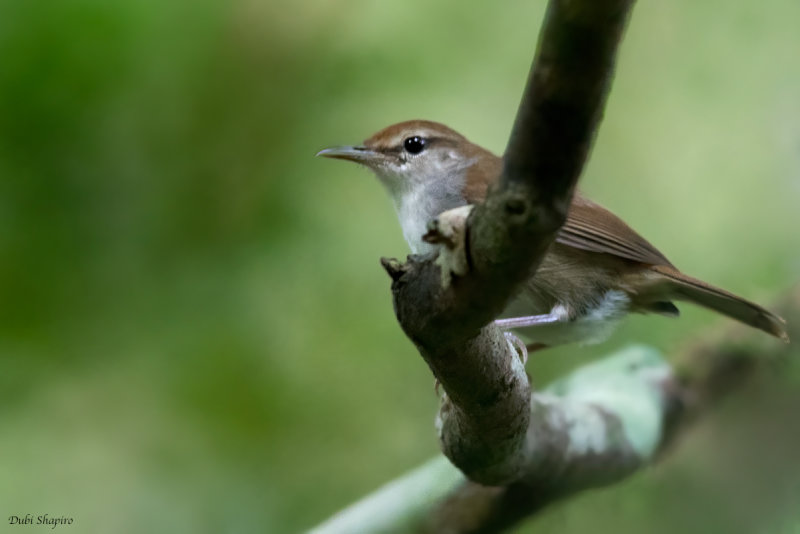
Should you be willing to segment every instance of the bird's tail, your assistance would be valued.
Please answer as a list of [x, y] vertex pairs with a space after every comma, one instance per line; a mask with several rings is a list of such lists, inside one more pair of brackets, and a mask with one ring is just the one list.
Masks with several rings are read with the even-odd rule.
[[665, 277], [671, 285], [670, 298], [688, 301], [715, 311], [788, 342], [789, 337], [786, 331], [784, 319], [758, 305], [726, 291], [686, 275], [669, 266], [653, 266], [652, 269]]

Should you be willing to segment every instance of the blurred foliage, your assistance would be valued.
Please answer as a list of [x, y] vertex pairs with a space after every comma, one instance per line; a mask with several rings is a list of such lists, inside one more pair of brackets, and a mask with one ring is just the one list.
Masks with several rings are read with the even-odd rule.
[[[394, 321], [387, 282], [376, 258], [406, 253], [389, 202], [374, 179], [352, 166], [312, 158], [324, 146], [357, 141], [393, 121], [421, 117], [443, 121], [498, 152], [502, 150], [534, 49], [544, 2], [424, 2], [201, 0], [194, 1], [1, 0], [0, 11], [0, 394], [0, 500], [5, 514], [74, 516], [73, 532], [291, 532], [309, 526], [438, 451], [432, 420], [437, 405], [431, 376]], [[765, 303], [797, 280], [800, 269], [800, 127], [799, 4], [774, 0], [759, 3], [641, 2], [634, 12], [602, 130], [583, 183], [589, 193], [621, 214], [688, 272]], [[800, 494], [797, 368], [792, 366], [780, 383], [759, 389], [693, 434], [669, 461], [616, 489], [589, 493], [520, 529], [568, 532], [796, 532]], [[682, 321], [633, 317], [611, 341], [599, 347], [559, 349], [533, 359], [528, 368], [537, 383], [636, 339], [670, 351], [719, 318], [684, 306]]]

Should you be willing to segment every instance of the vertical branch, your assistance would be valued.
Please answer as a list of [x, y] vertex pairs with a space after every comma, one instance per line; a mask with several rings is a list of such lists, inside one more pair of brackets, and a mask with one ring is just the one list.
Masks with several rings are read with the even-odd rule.
[[[476, 271], [493, 275], [492, 285], [497, 288], [500, 275], [520, 283], [537, 266], [565, 220], [572, 193], [585, 163], [602, 116], [614, 71], [617, 49], [633, 4], [633, 0], [600, 0], [584, 2], [572, 0], [552, 0], [549, 4], [533, 64], [504, 156], [504, 168], [499, 191], [488, 198], [485, 207], [475, 210], [475, 222], [471, 229], [471, 244]], [[525, 268], [509, 272], [508, 268], [498, 272], [498, 264], [514, 264]], [[506, 233], [496, 225], [507, 218]], [[525, 261], [510, 261], [509, 255], [525, 257]]]
[[[448, 399], [440, 409], [440, 438], [445, 455], [472, 480], [488, 484], [508, 484], [530, 472], [527, 463], [538, 444], [532, 440], [548, 413], [531, 414], [531, 390], [523, 368], [496, 327], [491, 324], [523, 281], [537, 267], [565, 219], [569, 202], [598, 126], [609, 87], [618, 46], [633, 0], [550, 0], [536, 57], [506, 152], [502, 182], [456, 231], [460, 255], [470, 259], [450, 266], [446, 258], [459, 258], [459, 253], [444, 255], [436, 263], [430, 258], [413, 257], [404, 265], [388, 261], [383, 264], [393, 279], [392, 288], [397, 319], [444, 388]], [[450, 283], [446, 283], [440, 269], [461, 273]]]

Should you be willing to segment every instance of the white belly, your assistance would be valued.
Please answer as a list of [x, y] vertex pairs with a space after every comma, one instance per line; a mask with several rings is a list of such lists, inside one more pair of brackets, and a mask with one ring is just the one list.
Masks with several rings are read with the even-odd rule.
[[[551, 312], [563, 316], [564, 320], [552, 323], [514, 329], [513, 331], [531, 343], [541, 343], [548, 346], [555, 346], [570, 343], [593, 344], [605, 341], [613, 332], [630, 310], [630, 299], [623, 291], [608, 290], [597, 305], [589, 309], [583, 314], [571, 320], [567, 318], [568, 312], [560, 305], [556, 305]], [[530, 304], [526, 305], [525, 300], [522, 298], [512, 303], [504, 313], [503, 317], [514, 317], [538, 313], [530, 308]]]

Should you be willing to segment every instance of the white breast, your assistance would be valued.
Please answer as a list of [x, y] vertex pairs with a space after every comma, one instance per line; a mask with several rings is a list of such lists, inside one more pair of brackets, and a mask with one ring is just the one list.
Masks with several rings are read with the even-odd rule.
[[422, 240], [422, 236], [426, 233], [429, 222], [434, 219], [442, 212], [464, 205], [464, 199], [443, 187], [443, 182], [439, 181], [425, 184], [417, 184], [407, 190], [401, 195], [393, 196], [396, 210], [403, 234], [413, 254], [424, 254], [435, 250], [435, 246]]
[[431, 204], [422, 187], [418, 187], [401, 197], [395, 206], [404, 237], [408, 244], [413, 254], [423, 254], [434, 250], [434, 246], [423, 241], [422, 237], [427, 231], [428, 222], [433, 219], [439, 214]]

